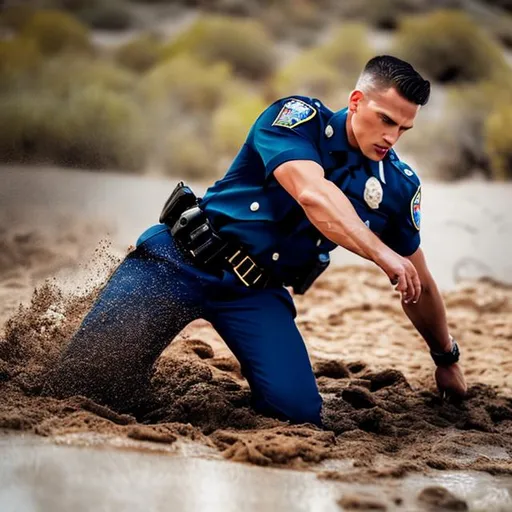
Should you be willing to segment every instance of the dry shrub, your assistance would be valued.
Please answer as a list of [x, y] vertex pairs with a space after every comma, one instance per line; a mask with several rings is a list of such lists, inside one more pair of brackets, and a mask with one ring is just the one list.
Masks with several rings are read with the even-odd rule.
[[89, 87], [77, 87], [70, 92], [65, 100], [47, 90], [18, 92], [14, 91], [0, 97], [0, 116], [3, 121], [0, 127], [0, 160], [4, 162], [48, 162], [53, 164], [86, 168], [112, 168], [128, 170], [136, 170], [144, 164], [145, 148], [145, 136], [141, 131], [142, 113], [128, 96], [113, 92], [101, 87], [87, 86]]
[[119, 93], [130, 93], [136, 89], [136, 78], [133, 73], [110, 62], [103, 60], [88, 58], [78, 58], [74, 55], [62, 54], [48, 61], [37, 78], [37, 86], [44, 91], [50, 91], [55, 95], [65, 97], [78, 87], [92, 86]]
[[436, 2], [429, 2], [429, 4], [424, 0], [381, 0], [377, 1], [371, 0], [346, 0], [338, 3], [337, 10], [340, 15], [353, 19], [361, 20], [370, 25], [380, 29], [389, 30], [396, 28], [403, 17], [412, 14], [421, 12], [429, 8], [435, 7]]
[[207, 110], [213, 110], [221, 101], [231, 77], [230, 67], [224, 63], [205, 64], [190, 56], [182, 55], [161, 64], [144, 76], [141, 83], [141, 90], [144, 97], [153, 105], [160, 107], [171, 104], [178, 105], [186, 109]]
[[270, 74], [274, 68], [275, 58], [273, 44], [262, 26], [255, 21], [216, 16], [209, 16], [199, 20], [170, 43], [164, 47], [163, 54], [164, 59], [172, 58], [183, 53], [189, 53], [206, 63], [222, 61], [229, 64], [235, 72], [251, 79], [261, 79]]
[[331, 98], [340, 98], [342, 94], [352, 88], [364, 66], [372, 54], [368, 41], [365, 28], [358, 24], [347, 24], [337, 28], [327, 43], [302, 53], [296, 58], [279, 70], [274, 77], [273, 86], [274, 95], [285, 96], [292, 94], [301, 94], [318, 97], [327, 100]]
[[486, 120], [484, 128], [484, 133], [485, 147], [490, 160], [492, 175], [495, 179], [501, 180], [508, 179], [512, 179], [512, 133], [511, 129], [512, 123], [512, 101], [505, 105], [500, 105], [494, 108]]
[[16, 37], [9, 40], [0, 40], [0, 88], [8, 87], [14, 80], [38, 69], [42, 63], [42, 56], [34, 42], [26, 39]]
[[[506, 75], [497, 80], [452, 87], [444, 93], [446, 97], [442, 105], [427, 107], [442, 108], [442, 116], [436, 115], [426, 120], [421, 112], [417, 127], [411, 133], [406, 135], [400, 143], [406, 153], [411, 154], [436, 178], [451, 180], [467, 177], [476, 172], [482, 173], [488, 177], [505, 178], [507, 171], [503, 156], [506, 152], [506, 144], [510, 144], [507, 130], [501, 130], [503, 119], [508, 119], [505, 113], [512, 102], [512, 76]], [[496, 113], [504, 111], [504, 117]]]
[[262, 97], [242, 90], [231, 93], [226, 101], [219, 108], [215, 113], [212, 120], [213, 142], [216, 151], [233, 157], [238, 151], [245, 140], [251, 126], [265, 108], [266, 104]]
[[467, 82], [490, 79], [506, 67], [505, 61], [501, 50], [493, 40], [471, 20], [469, 16], [462, 12], [453, 10], [440, 10], [421, 17], [411, 17], [406, 19], [401, 23], [395, 44], [395, 54], [410, 62], [429, 77], [440, 82]]
[[209, 145], [209, 139], [199, 127], [187, 125], [175, 128], [168, 133], [166, 140], [166, 146], [163, 161], [164, 170], [167, 174], [196, 180], [204, 178], [219, 176], [215, 155]]
[[140, 73], [146, 72], [156, 64], [160, 57], [162, 49], [162, 44], [159, 38], [152, 34], [144, 34], [119, 47], [115, 54], [115, 60], [123, 66], [135, 72]]
[[272, 82], [272, 89], [274, 96], [279, 97], [288, 96], [294, 94], [317, 97], [324, 99], [336, 93], [340, 86], [340, 75], [333, 66], [328, 64], [321, 60], [317, 59], [315, 55], [311, 53], [306, 53], [301, 55], [285, 66], [276, 74]]
[[311, 45], [318, 39], [326, 20], [326, 10], [316, 2], [308, 0], [282, 0], [284, 1], [274, 2], [269, 6], [262, 10], [260, 17], [265, 26], [268, 28], [274, 38], [291, 40], [301, 45]]
[[125, 2], [109, 0], [109, 2], [90, 2], [90, 5], [76, 12], [76, 17], [91, 27], [96, 29], [118, 31], [124, 30], [130, 28], [134, 23], [131, 11]]
[[90, 46], [88, 29], [76, 19], [66, 13], [55, 10], [42, 10], [33, 14], [24, 25], [21, 30], [21, 35], [26, 38], [35, 41], [42, 53], [49, 55], [55, 54], [64, 50], [69, 51], [88, 51]]
[[12, 6], [8, 6], [0, 10], [0, 27], [5, 27], [16, 32], [21, 30], [27, 23], [37, 10], [34, 6], [24, 5], [14, 5]]

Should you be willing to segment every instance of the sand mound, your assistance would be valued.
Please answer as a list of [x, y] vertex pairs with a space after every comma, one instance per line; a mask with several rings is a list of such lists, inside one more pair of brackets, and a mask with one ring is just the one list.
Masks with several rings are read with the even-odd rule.
[[446, 295], [452, 329], [459, 333], [470, 387], [467, 400], [461, 403], [443, 403], [433, 387], [433, 366], [421, 341], [410, 327], [385, 279], [373, 270], [351, 267], [331, 270], [306, 297], [298, 299], [299, 323], [307, 341], [324, 403], [325, 431], [310, 425], [294, 426], [255, 414], [249, 405], [250, 392], [234, 358], [206, 321], [192, 323], [159, 358], [143, 406], [122, 415], [81, 396], [59, 401], [42, 395], [43, 382], [98, 292], [98, 287], [74, 295], [64, 294], [55, 284], [47, 283], [35, 290], [30, 305], [21, 309], [6, 322], [0, 341], [0, 428], [31, 431], [44, 436], [82, 432], [124, 436], [139, 440], [170, 444], [183, 437], [216, 449], [228, 459], [270, 466], [307, 467], [328, 459], [352, 459], [351, 470], [322, 472], [322, 478], [345, 480], [404, 476], [407, 472], [433, 469], [477, 469], [495, 474], [512, 473], [512, 399], [510, 395], [510, 371], [512, 367], [512, 289], [490, 281], [474, 282]]

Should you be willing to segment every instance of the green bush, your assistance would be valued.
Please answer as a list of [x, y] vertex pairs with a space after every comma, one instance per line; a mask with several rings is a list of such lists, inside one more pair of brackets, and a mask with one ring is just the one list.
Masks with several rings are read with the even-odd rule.
[[261, 25], [254, 21], [237, 19], [224, 17], [210, 16], [201, 19], [192, 25], [189, 29], [182, 33], [173, 41], [163, 48], [163, 59], [172, 58], [183, 53], [189, 53], [197, 57], [206, 63], [221, 61], [229, 64], [234, 71], [248, 78], [255, 79], [263, 78], [270, 74], [274, 68], [275, 62], [274, 48], [272, 42]]
[[215, 150], [223, 154], [227, 154], [233, 156], [237, 153], [247, 136], [250, 127], [265, 108], [266, 104], [262, 97], [242, 91], [237, 93], [232, 92], [227, 99], [214, 114], [212, 122], [213, 142]]
[[512, 133], [511, 129], [512, 123], [512, 102], [505, 105], [501, 105], [493, 110], [486, 120], [484, 130], [485, 147], [490, 160], [492, 176], [496, 179], [500, 180], [507, 179], [512, 179]]
[[429, 77], [440, 82], [463, 82], [483, 80], [492, 78], [507, 66], [501, 50], [464, 12], [444, 10], [431, 13], [422, 17], [412, 17], [405, 20], [401, 23], [395, 46], [395, 54], [409, 61]]
[[0, 160], [4, 162], [44, 162], [60, 165], [86, 168], [136, 170], [144, 166], [146, 151], [146, 136], [141, 130], [142, 122], [142, 114], [130, 98], [98, 87], [86, 87], [74, 89], [65, 101], [47, 91], [41, 91], [37, 94], [29, 93], [14, 93], [0, 97], [0, 116], [3, 121], [0, 127]]
[[38, 47], [43, 54], [52, 55], [64, 50], [75, 51], [82, 51], [90, 49], [89, 35], [87, 28], [74, 18], [66, 13], [52, 10], [46, 10], [37, 12], [31, 16], [21, 30], [21, 35], [26, 38], [35, 41]]
[[224, 96], [227, 85], [232, 77], [229, 66], [224, 63], [205, 64], [190, 56], [183, 55], [163, 63], [152, 70], [144, 76], [141, 82], [141, 91], [144, 97], [150, 104], [163, 107], [167, 104], [177, 105], [185, 109], [195, 109], [201, 111], [214, 109], [221, 101]]
[[157, 36], [150, 34], [146, 34], [135, 39], [119, 47], [115, 54], [115, 60], [123, 66], [135, 72], [140, 73], [146, 72], [158, 62], [162, 51], [162, 44]]

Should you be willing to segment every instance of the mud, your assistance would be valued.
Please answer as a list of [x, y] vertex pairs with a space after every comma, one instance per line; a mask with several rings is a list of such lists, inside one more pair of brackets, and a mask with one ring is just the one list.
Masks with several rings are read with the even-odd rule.
[[[30, 304], [19, 309], [5, 322], [0, 339], [0, 428], [26, 431], [45, 436], [79, 433], [105, 434], [170, 445], [178, 440], [191, 440], [216, 450], [227, 459], [265, 466], [300, 468], [316, 467], [328, 459], [351, 460], [350, 469], [319, 471], [319, 478], [349, 482], [402, 477], [409, 473], [439, 469], [484, 471], [495, 475], [512, 474], [512, 400], [511, 396], [512, 342], [512, 288], [489, 280], [467, 283], [445, 295], [452, 329], [460, 340], [469, 387], [467, 400], [457, 403], [441, 401], [432, 378], [434, 368], [418, 335], [410, 326], [384, 276], [367, 268], [349, 267], [330, 270], [306, 296], [296, 299], [299, 315], [297, 321], [305, 337], [324, 402], [324, 431], [310, 425], [291, 425], [255, 414], [250, 407], [250, 392], [236, 360], [209, 325], [203, 321], [193, 322], [163, 353], [155, 367], [150, 386], [145, 391], [144, 406], [121, 414], [81, 396], [60, 400], [41, 395], [45, 380], [100, 289], [96, 277], [75, 293], [64, 292], [55, 281], [47, 281], [35, 289]], [[0, 269], [1, 277], [20, 270], [15, 260]], [[102, 256], [104, 274], [115, 267], [116, 258]], [[444, 498], [433, 492], [424, 496], [425, 503]], [[357, 510], [356, 499], [342, 505], [348, 509]], [[366, 503], [370, 509], [379, 503]]]

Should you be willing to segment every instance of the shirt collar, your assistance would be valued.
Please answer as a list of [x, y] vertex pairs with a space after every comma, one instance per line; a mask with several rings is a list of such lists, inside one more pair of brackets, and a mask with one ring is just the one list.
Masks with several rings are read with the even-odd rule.
[[388, 161], [389, 155], [381, 162], [376, 162], [366, 158], [359, 150], [350, 145], [346, 129], [346, 123], [348, 112], [348, 107], [338, 111], [331, 116], [325, 127], [324, 136], [327, 140], [327, 146], [328, 150], [331, 154], [342, 153], [346, 153], [345, 161], [359, 164], [367, 170], [367, 173], [379, 178], [384, 184], [386, 183], [384, 171], [384, 164]]
[[348, 112], [348, 108], [344, 108], [331, 116], [325, 128], [324, 135], [327, 139], [327, 144], [329, 151], [335, 152], [346, 151], [353, 151], [357, 152], [357, 150], [351, 146], [350, 147], [346, 130], [346, 121]]

